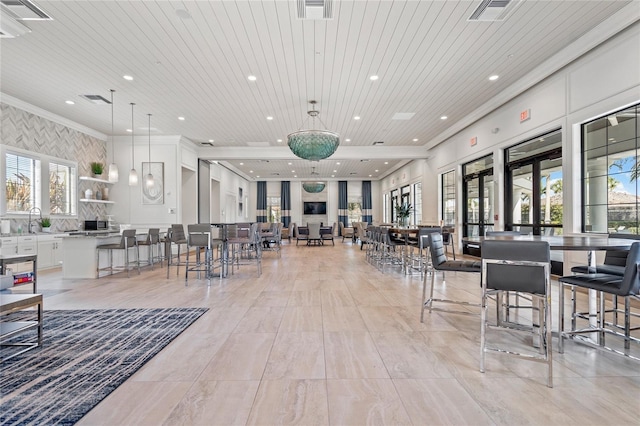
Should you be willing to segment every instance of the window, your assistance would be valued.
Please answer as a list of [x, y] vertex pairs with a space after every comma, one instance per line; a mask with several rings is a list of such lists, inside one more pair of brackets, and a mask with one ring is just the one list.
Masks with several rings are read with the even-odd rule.
[[6, 209], [7, 213], [29, 212], [30, 208], [40, 207], [40, 198], [38, 192], [39, 184], [39, 180], [40, 161], [35, 158], [9, 153], [5, 156], [6, 161], [5, 166], [5, 191]]
[[391, 223], [396, 221], [396, 216], [395, 209], [397, 205], [399, 205], [399, 189], [395, 189], [391, 191], [390, 196], [390, 204], [389, 206]]
[[413, 184], [413, 214], [414, 224], [417, 225], [422, 222], [422, 186], [421, 182]]
[[361, 196], [357, 198], [353, 198], [349, 200], [348, 205], [348, 223], [351, 224], [355, 222], [362, 222], [362, 201]]
[[267, 221], [273, 223], [277, 223], [281, 222], [281, 212], [280, 197], [267, 197]]
[[27, 213], [33, 208], [40, 208], [43, 214], [73, 216], [77, 215], [77, 190], [76, 186], [77, 176], [77, 168], [75, 163], [43, 155], [15, 149], [3, 149], [5, 182], [3, 187], [4, 197], [3, 214], [20, 214]]
[[493, 209], [494, 203], [493, 156], [490, 155], [463, 165], [463, 236], [484, 236], [487, 230], [493, 230], [494, 221]]
[[75, 184], [76, 179], [75, 172], [75, 168], [65, 165], [51, 162], [49, 165], [49, 209], [51, 215], [76, 215], [75, 206], [75, 193], [76, 195]]
[[383, 215], [382, 222], [388, 222], [389, 220], [389, 215], [388, 217], [389, 211], [389, 195], [390, 194], [387, 193], [383, 194]]
[[639, 217], [638, 178], [640, 174], [639, 148], [640, 138], [640, 121], [637, 117], [640, 113], [640, 103], [631, 107], [591, 121], [582, 125], [582, 156], [583, 232], [595, 232], [602, 233], [623, 231], [635, 234], [639, 233]]
[[442, 206], [441, 219], [443, 222], [444, 226], [455, 226], [456, 199], [455, 186], [455, 170], [450, 171], [442, 174], [441, 179], [442, 189], [441, 193], [442, 199]]

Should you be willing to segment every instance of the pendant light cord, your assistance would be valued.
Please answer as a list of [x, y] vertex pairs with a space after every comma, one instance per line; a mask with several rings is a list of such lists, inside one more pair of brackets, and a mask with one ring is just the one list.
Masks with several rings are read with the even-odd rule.
[[135, 169], [134, 150], [134, 107], [135, 103], [130, 103], [131, 107], [132, 115], [132, 130], [131, 128], [132, 134], [132, 169]]
[[[151, 150], [150, 148], [151, 140], [151, 128], [150, 124], [151, 120], [151, 115], [153, 114], [148, 114], [148, 132], [149, 137], [148, 142], [149, 149], [148, 147], [149, 153], [149, 162], [150, 164], [151, 162], [151, 158], [150, 154]], [[149, 171], [151, 166], [149, 163], [149, 165]]]
[[112, 162], [115, 162], [114, 140], [114, 94], [115, 90], [114, 89], [110, 89], [111, 95], [111, 129], [112, 149]]

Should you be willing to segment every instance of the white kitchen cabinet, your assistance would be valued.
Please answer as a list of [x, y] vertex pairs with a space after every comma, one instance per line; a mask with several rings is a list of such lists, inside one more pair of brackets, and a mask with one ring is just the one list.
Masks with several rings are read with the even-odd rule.
[[18, 253], [18, 237], [2, 237], [0, 240], [0, 255], [14, 255]]
[[[38, 254], [37, 235], [24, 235], [22, 236], [18, 236], [4, 237], [0, 238], [0, 254], [5, 255], [31, 255]], [[26, 262], [24, 263], [13, 264], [11, 267], [14, 273], [27, 272], [32, 271], [32, 262]]]
[[38, 237], [37, 251], [38, 255], [38, 270], [62, 266], [61, 265], [62, 261], [62, 251], [63, 240], [54, 236], [43, 236], [41, 233]]

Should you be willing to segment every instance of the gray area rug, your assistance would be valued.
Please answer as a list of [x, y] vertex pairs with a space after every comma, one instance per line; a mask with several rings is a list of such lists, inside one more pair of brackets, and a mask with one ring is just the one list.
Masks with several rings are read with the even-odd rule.
[[[44, 311], [43, 345], [0, 364], [0, 424], [11, 424], [74, 424], [203, 314], [207, 308], [168, 308], [164, 309], [125, 309]], [[7, 354], [3, 347], [3, 356]]]

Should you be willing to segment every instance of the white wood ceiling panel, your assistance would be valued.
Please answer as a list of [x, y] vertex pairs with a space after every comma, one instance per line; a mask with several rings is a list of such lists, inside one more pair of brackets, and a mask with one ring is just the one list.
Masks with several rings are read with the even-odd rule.
[[[287, 134], [302, 127], [310, 98], [319, 101], [320, 118], [329, 129], [341, 133], [344, 145], [360, 146], [365, 154], [373, 141], [384, 140], [385, 146], [402, 147], [422, 146], [501, 92], [544, 61], [624, 7], [629, 1], [525, 1], [503, 22], [467, 22], [468, 17], [480, 1], [336, 1], [333, 21], [298, 21], [294, 1], [85, 1], [35, 1], [54, 17], [54, 21], [28, 23], [33, 32], [17, 39], [1, 40], [0, 85], [3, 92], [104, 133], [110, 133], [109, 106], [97, 106], [77, 98], [81, 94], [99, 94], [108, 99], [110, 87], [116, 90], [115, 133], [124, 135], [131, 122], [129, 102], [136, 102], [136, 132], [146, 128], [146, 113], [153, 113], [153, 125], [167, 134], [181, 134], [197, 142], [213, 139], [216, 146], [247, 147], [253, 142], [265, 142], [275, 148], [285, 145]], [[355, 161], [349, 165], [366, 178], [377, 167]], [[395, 112], [412, 112], [416, 115], [408, 121], [390, 120]], [[501, 76], [496, 83], [486, 81], [493, 72]], [[188, 10], [190, 19], [178, 17], [178, 10]], [[122, 80], [124, 73], [134, 75], [134, 82]], [[63, 104], [68, 98], [77, 101], [73, 108]], [[249, 73], [257, 76], [257, 82], [247, 81]], [[375, 82], [368, 79], [373, 73], [381, 77]], [[187, 117], [183, 123], [177, 120], [178, 114]], [[446, 122], [438, 118], [443, 114], [450, 116]], [[392, 164], [377, 169], [389, 171]], [[268, 163], [271, 170], [281, 165]], [[353, 120], [355, 113], [363, 119]]]

